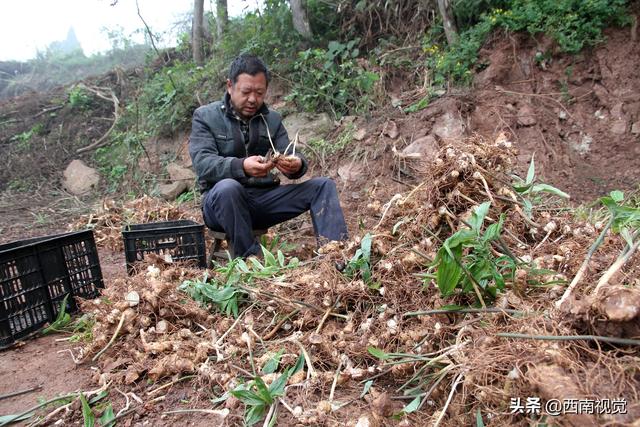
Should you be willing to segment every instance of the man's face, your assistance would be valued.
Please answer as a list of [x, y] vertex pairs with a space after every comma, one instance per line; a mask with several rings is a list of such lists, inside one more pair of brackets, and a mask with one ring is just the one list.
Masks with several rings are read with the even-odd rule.
[[238, 75], [235, 85], [231, 80], [227, 80], [227, 89], [231, 99], [231, 104], [238, 115], [245, 119], [251, 118], [263, 104], [267, 89], [267, 83], [265, 73], [259, 73], [253, 76], [245, 73]]

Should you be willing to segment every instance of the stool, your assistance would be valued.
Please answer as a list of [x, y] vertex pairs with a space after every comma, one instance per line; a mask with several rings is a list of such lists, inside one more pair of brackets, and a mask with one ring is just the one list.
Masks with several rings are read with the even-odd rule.
[[[221, 249], [223, 241], [227, 241], [228, 250], [232, 258], [236, 256], [234, 253], [233, 247], [231, 243], [224, 232], [216, 231], [209, 229], [209, 234], [213, 239], [209, 252], [207, 259], [207, 266], [210, 267], [214, 257], [221, 260], [228, 260], [227, 252]], [[269, 229], [254, 229], [253, 232], [254, 237], [259, 237], [267, 233]]]

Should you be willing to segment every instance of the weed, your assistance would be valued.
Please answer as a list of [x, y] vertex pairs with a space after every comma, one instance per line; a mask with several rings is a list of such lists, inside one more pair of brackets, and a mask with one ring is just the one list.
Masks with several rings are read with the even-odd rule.
[[[475, 9], [475, 13], [466, 13], [469, 22], [478, 21], [461, 32], [458, 41], [444, 50], [438, 41], [442, 36], [434, 30], [427, 34], [423, 42], [423, 50], [428, 54], [427, 65], [432, 70], [434, 83], [438, 85], [444, 84], [447, 79], [462, 83], [469, 83], [471, 79], [471, 71], [477, 64], [478, 52], [488, 34], [495, 28], [502, 28], [509, 31], [526, 31], [533, 35], [544, 33], [554, 39], [562, 52], [577, 53], [585, 47], [594, 45], [601, 41], [603, 28], [611, 24], [623, 25], [629, 22], [625, 0], [591, 0], [587, 2], [575, 0], [506, 0], [502, 2], [475, 1], [469, 2], [458, 2], [457, 8], [463, 6], [468, 9]], [[490, 7], [492, 11], [485, 13], [477, 13], [487, 11]]]
[[294, 101], [304, 109], [308, 111], [325, 111], [330, 112], [337, 118], [349, 113], [366, 113], [374, 104], [373, 99], [370, 94], [375, 83], [379, 78], [378, 74], [365, 70], [356, 60], [359, 54], [357, 46], [358, 39], [354, 39], [344, 44], [336, 41], [330, 42], [327, 49], [310, 49], [299, 52], [292, 76], [293, 87], [286, 99]]
[[327, 158], [337, 153], [341, 152], [351, 144], [355, 130], [355, 126], [353, 123], [349, 123], [337, 138], [333, 141], [322, 139], [311, 140], [307, 144], [310, 150], [316, 158], [315, 160], [320, 164], [323, 171], [325, 170]]
[[[430, 268], [436, 268], [436, 283], [443, 296], [451, 296], [457, 288], [464, 294], [476, 293], [474, 287], [478, 286], [480, 292], [491, 299], [495, 298], [498, 291], [504, 289], [506, 279], [514, 280], [516, 268], [515, 261], [506, 256], [495, 257], [491, 251], [491, 243], [499, 238], [504, 220], [503, 213], [497, 222], [488, 226], [483, 234], [482, 229], [484, 220], [489, 211], [490, 203], [486, 202], [480, 205], [473, 211], [469, 222], [470, 228], [460, 230], [445, 240]], [[425, 278], [425, 284], [430, 283], [430, 278]]]
[[42, 333], [44, 335], [55, 332], [60, 332], [71, 323], [71, 316], [66, 312], [67, 306], [67, 302], [70, 294], [66, 294], [61, 302], [58, 314], [54, 322], [50, 323], [52, 324], [43, 330]]
[[68, 97], [68, 101], [70, 105], [73, 109], [87, 110], [91, 107], [93, 100], [93, 95], [81, 86], [74, 86], [69, 92]]
[[359, 276], [370, 289], [377, 289], [380, 287], [380, 283], [373, 280], [371, 268], [371, 253], [372, 237], [368, 232], [362, 239], [360, 248], [356, 250], [354, 255], [347, 264], [344, 270], [344, 274], [348, 277], [352, 279]]
[[[268, 386], [264, 382], [261, 378], [257, 376], [247, 383], [238, 385], [234, 390], [230, 391], [231, 394], [245, 404], [245, 410], [244, 419], [245, 425], [250, 426], [260, 421], [269, 407], [277, 401], [277, 398], [284, 395], [285, 387], [289, 378], [303, 367], [304, 359], [301, 355], [296, 364], [292, 367], [288, 369], [276, 379]], [[272, 420], [266, 420], [265, 425], [275, 425], [277, 415], [273, 415]]]
[[548, 194], [567, 199], [571, 197], [568, 194], [550, 185], [542, 183], [537, 183], [537, 179], [535, 173], [535, 169], [534, 154], [532, 157], [525, 180], [513, 173], [514, 182], [512, 186], [515, 191], [521, 198], [524, 205], [524, 211], [529, 218], [531, 216], [534, 204], [539, 204], [542, 200], [541, 195]]
[[188, 294], [196, 301], [209, 308], [216, 308], [227, 315], [239, 316], [239, 307], [248, 294], [243, 288], [247, 285], [251, 285], [256, 278], [265, 278], [274, 276], [284, 269], [295, 268], [298, 264], [298, 258], [293, 258], [287, 263], [283, 253], [278, 250], [276, 256], [266, 248], [262, 246], [264, 264], [252, 257], [248, 263], [240, 257], [231, 260], [224, 266], [216, 263], [214, 271], [216, 275], [210, 279], [205, 275], [202, 280], [187, 280], [180, 285], [179, 289]]

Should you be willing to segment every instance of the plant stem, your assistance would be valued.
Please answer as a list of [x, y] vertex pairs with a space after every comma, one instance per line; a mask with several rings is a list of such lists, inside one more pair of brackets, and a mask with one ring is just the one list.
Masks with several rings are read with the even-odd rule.
[[75, 398], [79, 396], [79, 392], [70, 394], [54, 398], [37, 405], [11, 417], [7, 419], [0, 423], [0, 427], [10, 424], [14, 422], [20, 418], [28, 414], [57, 401], [66, 399], [71, 398]]
[[155, 389], [148, 392], [147, 391], [147, 395], [151, 395], [156, 393], [164, 389], [184, 380], [194, 378], [197, 376], [195, 375], [188, 375], [163, 385]]
[[15, 392], [8, 393], [6, 394], [0, 395], [0, 400], [7, 398], [16, 396], [32, 392], [38, 390], [42, 388], [42, 386], [38, 386]]
[[117, 337], [119, 332], [123, 325], [125, 318], [125, 312], [122, 312], [119, 323], [111, 339], [105, 347], [92, 358], [92, 361], [96, 361], [114, 342]]
[[267, 333], [263, 338], [263, 340], [267, 341], [271, 339], [277, 332], [287, 320], [299, 313], [300, 309], [296, 308], [291, 312], [284, 317], [274, 326], [272, 330]]
[[596, 287], [592, 293], [592, 295], [596, 295], [622, 267], [629, 259], [633, 253], [637, 250], [640, 245], [640, 239], [636, 237], [636, 241], [631, 247], [627, 246], [627, 250], [621, 254], [613, 264], [607, 270], [603, 275], [598, 282]]
[[452, 388], [450, 392], [446, 402], [440, 414], [433, 427], [438, 427], [443, 418], [450, 403], [452, 399], [458, 384], [459, 384], [463, 377], [463, 373], [460, 373], [455, 379], [453, 383]]
[[574, 289], [577, 285], [586, 271], [588, 267], [591, 258], [604, 239], [606, 234], [613, 224], [614, 218], [613, 214], [606, 225], [603, 229], [598, 237], [594, 243], [593, 243], [588, 252], [585, 259], [579, 269], [574, 278], [567, 289], [563, 295], [555, 304], [556, 308], [560, 309], [565, 302], [571, 295]]
[[640, 346], [640, 340], [611, 337], [591, 335], [573, 335], [561, 336], [533, 335], [514, 333], [499, 333], [495, 335], [497, 336], [510, 338], [525, 339], [561, 341], [566, 341], [587, 340], [599, 342], [606, 342], [624, 345], [633, 345]]
[[465, 309], [437, 309], [422, 311], [408, 312], [403, 314], [403, 317], [410, 317], [426, 315], [449, 314], [454, 314], [459, 313], [463, 314], [470, 313], [500, 313], [522, 315], [526, 314], [527, 312], [511, 309], [504, 309], [496, 307], [486, 307], [488, 308], [480, 309], [471, 308]]

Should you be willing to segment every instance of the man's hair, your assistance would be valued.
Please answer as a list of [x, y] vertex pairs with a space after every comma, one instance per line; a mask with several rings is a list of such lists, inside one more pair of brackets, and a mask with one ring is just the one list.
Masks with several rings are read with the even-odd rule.
[[245, 53], [236, 57], [231, 64], [229, 72], [229, 80], [234, 84], [236, 83], [239, 75], [242, 74], [247, 74], [254, 76], [260, 73], [264, 73], [268, 85], [270, 78], [269, 72], [263, 61], [258, 57], [252, 54]]

